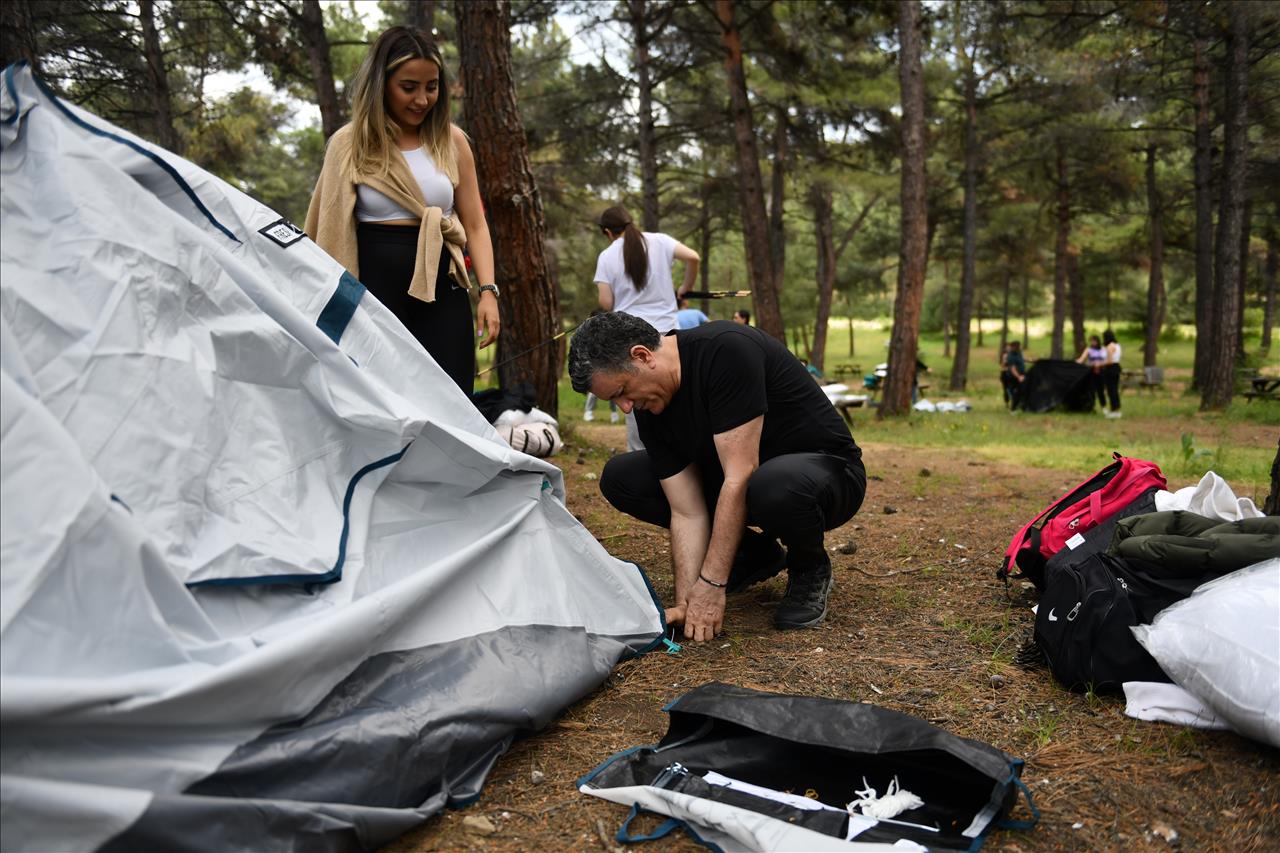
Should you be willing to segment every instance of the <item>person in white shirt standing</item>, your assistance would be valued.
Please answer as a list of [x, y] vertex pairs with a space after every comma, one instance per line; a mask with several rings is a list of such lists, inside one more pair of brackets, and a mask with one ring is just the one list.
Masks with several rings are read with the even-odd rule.
[[[610, 243], [599, 255], [594, 279], [598, 289], [599, 306], [602, 310], [625, 312], [648, 322], [663, 336], [677, 328], [677, 303], [671, 271], [675, 259], [684, 261], [684, 277], [679, 290], [680, 296], [691, 290], [696, 281], [700, 258], [697, 252], [665, 233], [639, 231], [625, 208], [614, 206], [604, 211], [597, 222]], [[628, 451], [643, 450], [633, 414], [626, 415]]]
[[1109, 410], [1105, 413], [1108, 418], [1121, 418], [1120, 389], [1122, 348], [1111, 329], [1106, 329], [1102, 338], [1105, 355], [1101, 370], [1101, 375], [1109, 404]]

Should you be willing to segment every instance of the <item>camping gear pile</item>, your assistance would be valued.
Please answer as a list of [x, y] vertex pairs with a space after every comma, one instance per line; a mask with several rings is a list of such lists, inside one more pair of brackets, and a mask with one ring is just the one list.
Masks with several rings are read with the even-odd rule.
[[[1068, 492], [1025, 525], [1012, 540], [997, 576], [1004, 580], [1026, 578], [1039, 590], [1033, 645], [1022, 658], [1045, 661], [1059, 682], [1071, 690], [1126, 691], [1132, 716], [1210, 726], [1228, 725], [1243, 734], [1280, 746], [1280, 580], [1280, 518], [1263, 516], [1250, 500], [1237, 498], [1222, 479], [1210, 471], [1197, 486], [1170, 494], [1156, 463], [1115, 455], [1113, 463]], [[1160, 684], [1172, 682], [1183, 689], [1178, 693]]]
[[[768, 851], [862, 850], [925, 851], [977, 850], [995, 827], [1029, 828], [1033, 822], [1005, 820], [1021, 789], [1034, 816], [1039, 817], [1020, 778], [1023, 762], [989, 745], [955, 736], [909, 715], [863, 703], [769, 693], [712, 682], [689, 692], [668, 705], [669, 731], [659, 744], [618, 753], [578, 781], [581, 792], [633, 807], [617, 839], [626, 843], [660, 838], [678, 828], [714, 849]], [[631, 835], [628, 825], [641, 810], [669, 816], [647, 835]]]
[[663, 616], [640, 570], [611, 557], [565, 508], [559, 470], [509, 447], [391, 314], [290, 223], [207, 172], [59, 100], [20, 66], [9, 67], [0, 86], [0, 437], [3, 471], [0, 500], [0, 720], [0, 848], [7, 850], [341, 849], [377, 847], [441, 810], [475, 800], [489, 770], [517, 734], [538, 729], [605, 679], [616, 662], [660, 642]]

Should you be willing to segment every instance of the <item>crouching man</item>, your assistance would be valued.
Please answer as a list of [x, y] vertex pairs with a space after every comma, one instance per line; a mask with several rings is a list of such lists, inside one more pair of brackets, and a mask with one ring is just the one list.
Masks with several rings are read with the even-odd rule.
[[616, 403], [625, 413], [634, 409], [644, 450], [616, 456], [606, 465], [599, 484], [603, 495], [616, 508], [643, 521], [669, 528], [676, 598], [666, 612], [669, 623], [683, 623], [685, 638], [700, 642], [711, 640], [722, 628], [726, 594], [788, 570], [787, 591], [774, 616], [778, 628], [810, 627], [824, 620], [831, 586], [831, 563], [824, 547], [824, 533], [850, 520], [863, 502], [866, 480], [860, 452], [843, 421], [800, 362], [781, 343], [753, 327], [721, 321], [661, 336], [646, 322], [623, 312], [592, 316], [579, 327], [570, 344], [569, 369], [573, 388]]

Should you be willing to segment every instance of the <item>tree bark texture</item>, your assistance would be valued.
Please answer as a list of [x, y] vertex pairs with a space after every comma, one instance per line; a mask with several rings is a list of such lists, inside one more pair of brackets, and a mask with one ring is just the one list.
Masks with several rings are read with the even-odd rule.
[[1149, 228], [1149, 255], [1150, 265], [1146, 317], [1146, 331], [1144, 351], [1144, 366], [1158, 365], [1158, 346], [1165, 313], [1165, 289], [1163, 275], [1164, 234], [1163, 227], [1163, 206], [1156, 179], [1156, 145], [1149, 145], [1146, 151], [1146, 174]]
[[1226, 44], [1226, 78], [1225, 97], [1226, 109], [1223, 146], [1222, 185], [1215, 252], [1214, 305], [1214, 321], [1206, 375], [1201, 384], [1201, 410], [1216, 410], [1226, 408], [1234, 394], [1238, 330], [1237, 321], [1239, 295], [1240, 251], [1245, 196], [1249, 33], [1244, 4], [1233, 3], [1228, 6], [1230, 29]]
[[322, 130], [326, 140], [344, 124], [345, 116], [337, 96], [330, 55], [329, 45], [325, 30], [322, 10], [318, 0], [304, 0], [298, 26], [307, 54], [316, 93], [317, 102], [321, 115]]
[[144, 56], [147, 65], [149, 92], [154, 113], [154, 130], [156, 142], [165, 149], [179, 155], [183, 153], [180, 139], [173, 123], [172, 106], [172, 96], [155, 17], [155, 0], [139, 0], [139, 15], [142, 29]]
[[961, 36], [962, 3], [954, 7], [957, 23], [957, 46], [964, 68], [964, 102], [965, 110], [963, 166], [963, 245], [962, 274], [956, 326], [955, 354], [950, 375], [949, 388], [953, 391], [964, 391], [967, 383], [970, 349], [970, 328], [976, 279], [976, 251], [977, 217], [976, 209], [978, 154], [977, 111], [977, 81], [971, 57], [965, 52]]
[[899, 59], [902, 116], [901, 225], [898, 282], [888, 360], [889, 366], [877, 418], [909, 413], [917, 360], [919, 326], [927, 261], [928, 237], [925, 119], [925, 98], [922, 65], [921, 5], [917, 0], [901, 0], [898, 5]]
[[517, 105], [511, 65], [510, 37], [505, 4], [492, 0], [470, 0], [455, 6], [462, 80], [466, 94], [466, 114], [475, 155], [478, 183], [486, 208], [495, 251], [496, 279], [502, 293], [500, 304], [502, 326], [496, 358], [502, 387], [510, 388], [525, 380], [536, 388], [538, 406], [554, 416], [558, 413], [557, 390], [563, 359], [563, 339], [549, 343], [561, 330], [557, 287], [549, 272], [545, 243], [545, 224], [542, 205], [530, 165], [527, 140]]
[[836, 266], [836, 257], [833, 228], [833, 199], [830, 184], [825, 181], [815, 181], [809, 188], [809, 200], [814, 219], [816, 258], [816, 280], [818, 291], [818, 305], [810, 361], [820, 371], [824, 370], [827, 335], [834, 289]]
[[788, 155], [788, 118], [786, 105], [778, 105], [775, 110], [774, 154], [771, 173], [771, 185], [769, 211], [769, 243], [774, 279], [774, 292], [781, 295], [785, 276], [786, 250], [786, 239], [784, 217], [785, 189]]
[[1081, 352], [1085, 346], [1087, 337], [1086, 333], [1084, 287], [1081, 268], [1082, 255], [1072, 253], [1067, 255], [1067, 271], [1068, 299], [1070, 306], [1073, 335], [1071, 355]]
[[[1196, 335], [1192, 387], [1197, 389], [1208, 370], [1214, 316], [1213, 243], [1214, 235], [1212, 207], [1212, 131], [1209, 101], [1209, 67], [1206, 38], [1198, 34], [1194, 41], [1193, 101], [1195, 110], [1193, 171], [1194, 175], [1195, 236], [1194, 245], [1195, 271], [1195, 315]], [[1202, 27], [1203, 10], [1197, 24]]]
[[432, 34], [435, 27], [435, 18], [436, 0], [408, 0], [408, 25], [421, 30]]
[[1269, 354], [1271, 349], [1276, 308], [1277, 288], [1277, 268], [1280, 263], [1278, 242], [1276, 229], [1274, 225], [1267, 231], [1267, 251], [1264, 269], [1264, 309], [1260, 350], [1265, 355]]
[[[1250, 264], [1250, 255], [1249, 251], [1252, 222], [1253, 201], [1248, 184], [1247, 166], [1243, 193], [1245, 195], [1240, 233], [1237, 312], [1236, 321], [1236, 364], [1243, 364], [1246, 357], [1244, 345], [1244, 310], [1246, 301], [1248, 275]], [[1247, 149], [1244, 157], [1247, 165]]]
[[37, 41], [32, 16], [32, 0], [9, 0], [0, 5], [0, 68], [4, 68], [17, 61], [26, 60], [34, 73], [39, 74], [40, 67]]
[[1065, 144], [1059, 139], [1056, 149], [1056, 179], [1057, 195], [1055, 255], [1054, 274], [1054, 294], [1052, 320], [1051, 358], [1062, 359], [1064, 350], [1064, 332], [1067, 301], [1067, 290], [1069, 239], [1071, 222], [1070, 213], [1070, 191], [1066, 161]]
[[721, 29], [725, 55], [724, 63], [729, 93], [734, 129], [748, 274], [757, 325], [763, 331], [785, 343], [784, 329], [777, 293], [774, 288], [774, 273], [769, 244], [768, 228], [754, 127], [747, 93], [741, 36], [736, 23], [736, 5], [734, 0], [717, 0], [716, 13]]
[[1270, 470], [1270, 488], [1268, 496], [1264, 501], [1263, 512], [1270, 516], [1280, 515], [1280, 441], [1277, 441], [1277, 452]]
[[648, 31], [647, 0], [629, 0], [628, 5], [634, 45], [633, 58], [636, 75], [638, 110], [638, 141], [642, 196], [642, 213], [643, 229], [652, 232], [660, 231], [660, 215], [656, 131], [653, 113], [653, 86], [650, 73], [650, 35]]

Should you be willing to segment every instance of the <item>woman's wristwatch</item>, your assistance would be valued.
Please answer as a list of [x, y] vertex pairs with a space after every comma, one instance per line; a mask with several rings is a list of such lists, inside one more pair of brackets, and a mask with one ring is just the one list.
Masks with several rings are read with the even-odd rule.
[[484, 284], [479, 286], [478, 291], [481, 293], [488, 292], [492, 292], [495, 297], [499, 297], [500, 293], [498, 286], [495, 284]]

